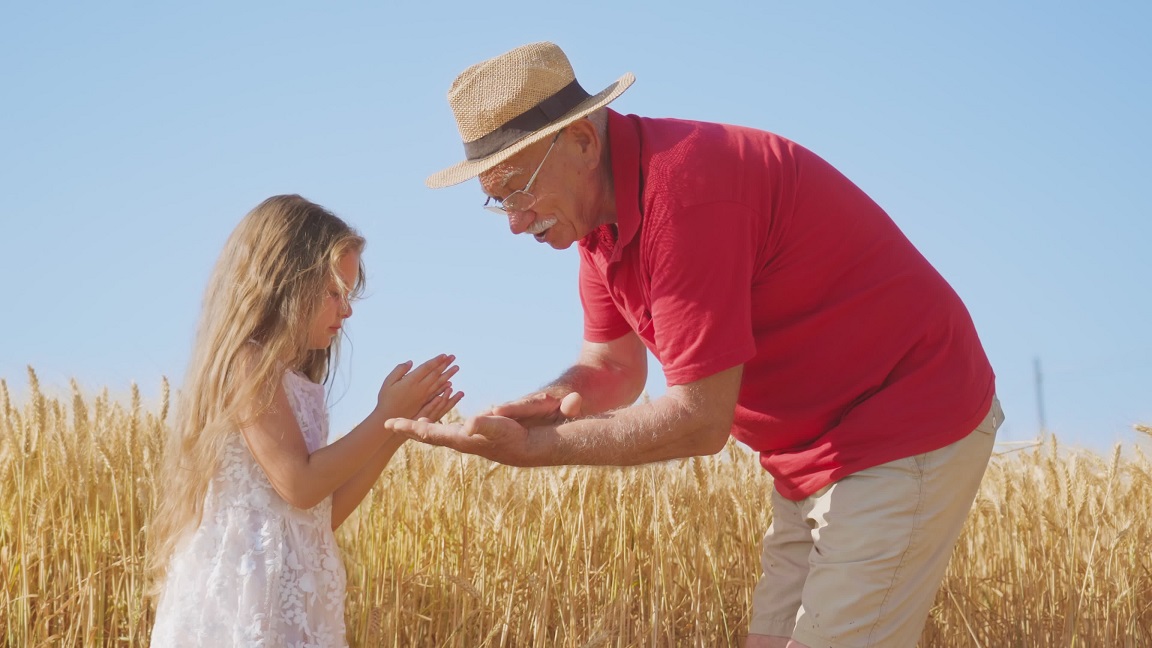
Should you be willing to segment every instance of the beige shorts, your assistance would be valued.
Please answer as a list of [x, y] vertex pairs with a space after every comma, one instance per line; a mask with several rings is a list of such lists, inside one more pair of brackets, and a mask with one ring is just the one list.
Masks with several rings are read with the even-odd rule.
[[754, 592], [750, 633], [792, 638], [807, 645], [834, 648], [873, 646], [895, 648], [915, 646], [984, 473], [1003, 414], [995, 397], [990, 412], [970, 435], [941, 449], [891, 462], [852, 474], [797, 503], [772, 492], [773, 519], [763, 541], [762, 576]]

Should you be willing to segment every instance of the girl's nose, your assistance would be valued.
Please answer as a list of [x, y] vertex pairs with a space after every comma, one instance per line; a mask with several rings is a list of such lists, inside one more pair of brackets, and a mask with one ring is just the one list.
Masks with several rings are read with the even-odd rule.
[[342, 313], [341, 314], [344, 319], [350, 318], [353, 312], [352, 306], [350, 301], [345, 300], [343, 303]]

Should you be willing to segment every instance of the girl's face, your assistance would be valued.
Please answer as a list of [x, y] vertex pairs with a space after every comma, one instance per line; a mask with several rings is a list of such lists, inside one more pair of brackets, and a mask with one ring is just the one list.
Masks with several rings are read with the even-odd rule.
[[[309, 349], [324, 349], [329, 347], [334, 337], [339, 334], [345, 319], [349, 318], [352, 313], [347, 291], [333, 277], [328, 284], [326, 292], [322, 297], [322, 304], [310, 328]], [[350, 252], [340, 257], [336, 265], [336, 273], [349, 289], [354, 286], [358, 278], [360, 259], [360, 252]]]

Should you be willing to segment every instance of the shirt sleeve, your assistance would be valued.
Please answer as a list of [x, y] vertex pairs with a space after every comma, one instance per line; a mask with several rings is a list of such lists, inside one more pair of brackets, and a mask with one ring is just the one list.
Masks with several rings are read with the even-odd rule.
[[668, 385], [687, 384], [744, 363], [755, 356], [756, 349], [751, 312], [752, 280], [756, 254], [754, 227], [755, 212], [746, 206], [733, 203], [711, 203], [702, 205], [656, 210], [646, 220], [652, 229], [645, 248], [646, 270], [651, 276], [651, 315], [657, 350]]
[[609, 342], [619, 338], [632, 330], [630, 325], [620, 312], [610, 294], [602, 274], [589, 257], [589, 253], [581, 247], [580, 254], [579, 277], [579, 292], [584, 314], [584, 339], [589, 342]]

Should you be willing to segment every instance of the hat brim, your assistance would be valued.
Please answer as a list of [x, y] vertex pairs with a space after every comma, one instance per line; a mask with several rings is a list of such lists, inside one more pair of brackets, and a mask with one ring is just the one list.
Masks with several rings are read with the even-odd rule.
[[618, 97], [635, 81], [633, 73], [626, 73], [615, 82], [599, 93], [586, 99], [560, 118], [544, 127], [527, 135], [506, 148], [483, 158], [461, 162], [431, 175], [424, 181], [427, 186], [434, 189], [452, 186], [473, 178], [511, 157], [521, 151], [572, 123], [605, 106]]

